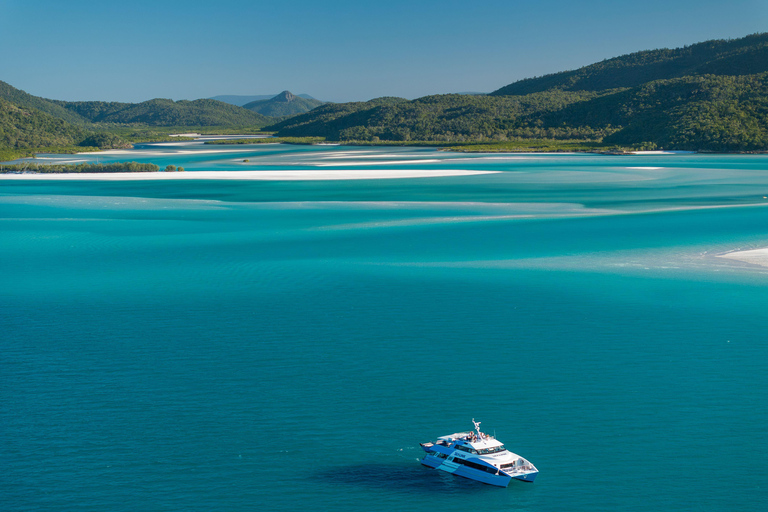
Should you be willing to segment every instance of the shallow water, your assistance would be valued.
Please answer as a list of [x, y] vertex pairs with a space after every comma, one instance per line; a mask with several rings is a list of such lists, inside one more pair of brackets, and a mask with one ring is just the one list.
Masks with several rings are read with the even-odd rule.
[[[485, 175], [384, 180], [95, 182], [0, 181], [0, 383], [0, 452], [2, 500], [13, 510], [297, 510], [508, 510], [683, 510], [719, 508], [760, 511], [768, 500], [765, 429], [768, 419], [768, 268], [715, 257], [729, 250], [768, 247], [768, 156], [649, 155], [622, 157], [579, 155], [461, 155], [427, 149], [273, 146], [227, 147], [151, 146], [125, 154], [82, 156], [88, 160], [133, 160], [184, 166], [187, 170], [462, 169], [500, 171]], [[535, 484], [513, 483], [505, 490], [421, 467], [419, 442], [470, 427], [473, 416], [510, 448], [534, 462], [541, 472]]]

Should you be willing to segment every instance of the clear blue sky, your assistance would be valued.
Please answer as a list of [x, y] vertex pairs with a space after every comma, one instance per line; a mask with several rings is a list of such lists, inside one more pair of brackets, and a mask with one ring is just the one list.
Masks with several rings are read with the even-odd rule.
[[153, 98], [193, 99], [224, 94], [272, 94], [286, 89], [332, 101], [365, 100], [384, 95], [414, 98], [430, 94], [472, 91], [489, 92], [519, 79], [570, 69], [619, 55], [646, 49], [677, 47], [709, 39], [738, 38], [751, 33], [768, 31], [768, 0], [601, 0], [586, 2], [571, 0], [400, 1], [368, 2], [364, 0], [272, 1], [246, 0], [168, 1], [0, 0], [0, 80], [38, 96], [66, 100], [142, 101]]

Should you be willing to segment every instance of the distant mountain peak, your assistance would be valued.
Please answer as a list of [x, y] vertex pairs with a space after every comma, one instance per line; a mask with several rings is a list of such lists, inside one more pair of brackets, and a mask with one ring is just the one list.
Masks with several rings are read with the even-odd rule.
[[285, 90], [273, 98], [274, 101], [286, 102], [287, 103], [294, 101], [297, 98], [294, 94], [289, 91]]
[[296, 95], [286, 90], [277, 95], [265, 100], [259, 100], [247, 103], [243, 107], [254, 112], [271, 117], [283, 117], [295, 115], [307, 112], [323, 103], [324, 102], [314, 99], [309, 99]]

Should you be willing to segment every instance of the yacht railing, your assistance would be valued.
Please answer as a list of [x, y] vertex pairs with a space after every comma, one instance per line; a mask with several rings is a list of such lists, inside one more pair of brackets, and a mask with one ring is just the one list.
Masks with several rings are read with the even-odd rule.
[[520, 473], [534, 471], [535, 467], [531, 464], [524, 464], [524, 465], [508, 467], [509, 468], [502, 468], [501, 470], [506, 473], [510, 474], [515, 473]]

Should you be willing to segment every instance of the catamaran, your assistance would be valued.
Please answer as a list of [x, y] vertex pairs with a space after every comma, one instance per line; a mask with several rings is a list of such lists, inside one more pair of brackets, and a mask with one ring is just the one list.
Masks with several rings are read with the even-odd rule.
[[419, 443], [426, 453], [422, 461], [424, 465], [488, 484], [506, 487], [512, 479], [528, 482], [533, 482], [538, 472], [537, 468], [526, 459], [506, 449], [504, 445], [493, 437], [480, 431], [480, 422], [473, 421], [476, 430], [439, 437], [436, 442]]

